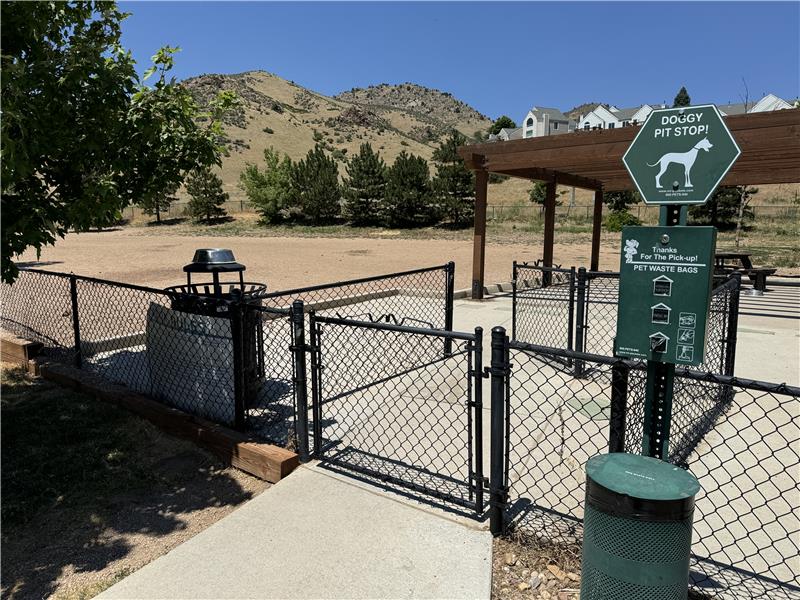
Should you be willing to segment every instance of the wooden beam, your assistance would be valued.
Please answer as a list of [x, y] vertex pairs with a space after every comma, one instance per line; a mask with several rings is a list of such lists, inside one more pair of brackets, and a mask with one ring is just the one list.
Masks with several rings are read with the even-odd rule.
[[[486, 171], [548, 181], [551, 172], [561, 173], [560, 184], [596, 189], [599, 182], [605, 191], [619, 191], [636, 189], [620, 159], [639, 130], [638, 126], [610, 130], [580, 131], [567, 134], [466, 146], [459, 147], [459, 154], [466, 159], [474, 155], [482, 155]], [[743, 152], [723, 181], [721, 185], [737, 185], [767, 183], [800, 183], [800, 108], [770, 112], [731, 116], [723, 118]]]
[[[469, 154], [475, 153], [485, 155], [489, 160], [496, 155], [535, 150], [545, 150], [567, 148], [578, 146], [593, 146], [606, 143], [623, 142], [626, 148], [639, 130], [639, 127], [625, 127], [621, 128], [586, 131], [580, 130], [566, 134], [528, 138], [503, 142], [493, 142], [460, 146], [458, 151], [462, 158]], [[777, 111], [722, 117], [738, 141], [740, 132], [755, 129], [782, 127], [797, 127], [800, 122], [800, 108]]]
[[550, 182], [546, 184], [545, 207], [543, 254], [543, 266], [548, 267], [553, 267], [553, 262], [554, 231], [556, 200], [556, 182]]
[[290, 474], [299, 464], [298, 454], [281, 447], [253, 441], [244, 434], [165, 405], [121, 386], [110, 384], [89, 373], [70, 366], [56, 363], [44, 363], [39, 366], [41, 376], [58, 384], [124, 408], [150, 421], [168, 434], [189, 440], [211, 451], [228, 464], [257, 477], [275, 483]]
[[472, 278], [472, 299], [483, 299], [485, 267], [486, 212], [488, 188], [488, 171], [478, 169], [475, 173], [475, 203]]
[[0, 355], [3, 362], [11, 363], [27, 367], [30, 361], [38, 355], [44, 344], [23, 339], [6, 332], [0, 332]]
[[[519, 169], [498, 171], [512, 176], [545, 182], [555, 181], [559, 185], [569, 186], [592, 190], [602, 187], [602, 183], [598, 180], [574, 175], [564, 172], [550, 169], [529, 167]], [[487, 170], [494, 172], [490, 165], [487, 165]]]
[[593, 221], [592, 230], [591, 253], [590, 266], [590, 271], [599, 271], [599, 254], [602, 223], [603, 189], [595, 190], [594, 199]]
[[485, 156], [481, 154], [471, 153], [467, 153], [463, 158], [466, 167], [471, 170], [480, 170], [484, 168]]

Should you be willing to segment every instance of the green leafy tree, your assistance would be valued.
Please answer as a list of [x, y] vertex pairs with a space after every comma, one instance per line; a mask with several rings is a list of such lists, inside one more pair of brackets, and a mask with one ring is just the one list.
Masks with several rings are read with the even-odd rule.
[[385, 163], [379, 154], [374, 151], [368, 142], [360, 145], [360, 152], [352, 158], [347, 166], [348, 177], [344, 185], [344, 197], [343, 212], [345, 217], [355, 225], [373, 225], [378, 223], [380, 219], [380, 205], [384, 197], [386, 187], [387, 169]]
[[186, 189], [191, 198], [188, 205], [188, 211], [193, 220], [210, 222], [225, 216], [226, 212], [222, 205], [229, 199], [228, 193], [223, 190], [222, 180], [208, 168], [202, 168], [194, 171], [189, 175], [186, 181]]
[[436, 212], [432, 202], [430, 175], [427, 160], [404, 151], [399, 154], [394, 163], [388, 170], [386, 190], [382, 207], [383, 222], [390, 227], [413, 227], [431, 224], [435, 220]]
[[177, 200], [175, 195], [179, 186], [176, 182], [168, 185], [162, 190], [160, 194], [152, 193], [138, 203], [145, 214], [156, 217], [156, 222], [160, 224], [162, 212], [168, 211], [172, 202]]
[[677, 107], [688, 106], [691, 104], [691, 99], [685, 87], [681, 87], [675, 98], [674, 97], [673, 107]]
[[292, 170], [292, 204], [301, 212], [303, 216], [314, 224], [321, 224], [332, 221], [340, 214], [341, 206], [341, 188], [338, 178], [338, 167], [336, 161], [326, 155], [321, 145], [317, 143], [313, 149], [309, 151], [305, 159], [298, 162]]
[[640, 196], [638, 192], [628, 191], [616, 191], [603, 193], [603, 201], [610, 210], [604, 221], [605, 228], [610, 231], [620, 231], [623, 226], [632, 225], [641, 225], [640, 220], [629, 211], [629, 207], [640, 202]]
[[471, 223], [474, 217], [475, 195], [474, 175], [465, 165], [463, 160], [457, 152], [458, 147], [467, 144], [467, 138], [457, 130], [452, 130], [448, 136], [433, 153], [432, 160], [436, 164], [437, 172], [432, 184], [433, 189], [442, 211], [453, 225], [462, 226]]
[[256, 208], [265, 223], [273, 223], [280, 220], [286, 209], [290, 206], [292, 198], [292, 175], [293, 163], [287, 155], [282, 157], [279, 152], [270, 147], [264, 150], [265, 165], [263, 171], [256, 165], [248, 163], [240, 176], [239, 186], [245, 193], [249, 200]]
[[529, 192], [529, 200], [533, 203], [544, 206], [546, 199], [546, 185], [544, 182], [536, 181]]
[[[529, 192], [529, 200], [533, 203], [541, 206], [543, 211], [546, 200], [546, 183], [540, 181], [536, 181]], [[555, 206], [561, 206], [562, 203], [557, 194], [555, 202]]]
[[758, 188], [749, 188], [745, 186], [728, 186], [718, 188], [707, 202], [701, 205], [693, 205], [689, 207], [689, 214], [693, 224], [714, 226], [721, 230], [735, 230], [743, 193], [744, 191], [747, 200], [743, 212], [743, 221], [752, 220], [754, 216], [752, 209], [749, 205], [749, 197], [758, 192]]
[[216, 117], [233, 103], [230, 93], [214, 103], [203, 127], [197, 122], [201, 114], [187, 89], [167, 77], [175, 48], [164, 48], [154, 58], [159, 80], [152, 88], [140, 84], [131, 54], [122, 48], [120, 23], [125, 16], [113, 2], [72, 2], [2, 2], [0, 8], [3, 31], [0, 40], [0, 94], [2, 98], [1, 147], [2, 233], [0, 270], [4, 281], [12, 281], [18, 272], [12, 258], [33, 246], [38, 252], [70, 230], [85, 231], [115, 223], [123, 207], [132, 202], [147, 202], [183, 180], [188, 169], [220, 163], [219, 123]]
[[517, 127], [516, 123], [509, 117], [505, 115], [503, 115], [496, 119], [493, 123], [488, 132], [495, 135], [499, 133], [501, 129], [506, 128], [512, 128], [512, 129]]

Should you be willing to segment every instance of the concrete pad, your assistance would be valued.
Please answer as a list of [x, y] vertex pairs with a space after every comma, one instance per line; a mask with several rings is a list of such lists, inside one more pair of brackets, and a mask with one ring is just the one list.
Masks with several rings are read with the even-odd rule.
[[491, 586], [491, 534], [434, 512], [421, 510], [383, 494], [328, 474], [315, 466], [305, 466], [195, 537], [105, 591], [99, 598], [117, 599], [196, 598], [489, 598]]

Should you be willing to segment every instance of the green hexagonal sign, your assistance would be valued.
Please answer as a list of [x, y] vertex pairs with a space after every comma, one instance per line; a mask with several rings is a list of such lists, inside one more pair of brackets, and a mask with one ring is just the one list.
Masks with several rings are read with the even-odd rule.
[[650, 115], [623, 156], [623, 161], [646, 204], [701, 204], [706, 202], [740, 154], [740, 150], [714, 104], [655, 110]]

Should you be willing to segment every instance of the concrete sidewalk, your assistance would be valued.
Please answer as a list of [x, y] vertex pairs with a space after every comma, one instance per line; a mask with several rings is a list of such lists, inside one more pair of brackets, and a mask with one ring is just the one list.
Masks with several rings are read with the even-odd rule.
[[437, 510], [418, 507], [391, 495], [313, 466], [301, 466], [297, 471], [206, 530], [105, 591], [99, 598], [129, 599], [184, 598], [490, 598], [492, 537], [479, 523], [453, 517]]

